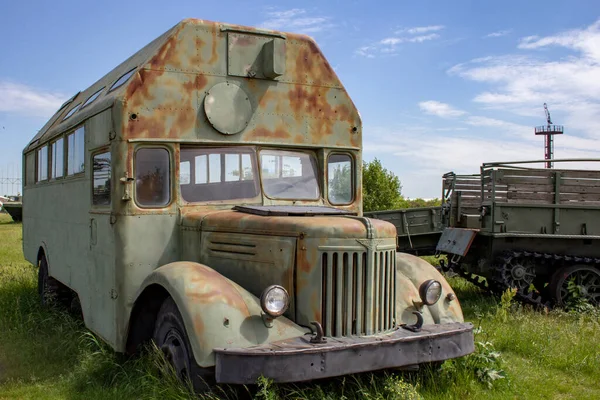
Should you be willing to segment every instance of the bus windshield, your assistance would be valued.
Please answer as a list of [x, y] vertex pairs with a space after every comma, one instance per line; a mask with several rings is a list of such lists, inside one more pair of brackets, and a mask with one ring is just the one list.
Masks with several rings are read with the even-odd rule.
[[262, 185], [266, 196], [277, 199], [302, 200], [314, 200], [319, 199], [320, 195], [315, 157], [309, 153], [303, 152], [272, 150], [262, 150], [260, 153], [260, 158]]

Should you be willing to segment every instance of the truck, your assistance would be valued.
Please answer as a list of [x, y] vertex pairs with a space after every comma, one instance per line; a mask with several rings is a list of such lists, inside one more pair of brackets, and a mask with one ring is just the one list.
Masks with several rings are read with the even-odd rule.
[[464, 356], [474, 351], [473, 325], [465, 321], [456, 294], [435, 267], [413, 255], [397, 252], [395, 225], [362, 215], [362, 127], [359, 113], [336, 74], [313, 39], [303, 35], [186, 18], [90, 86], [68, 99], [24, 149], [23, 246], [26, 259], [38, 266], [40, 301], [79, 305], [85, 326], [118, 352], [133, 353], [150, 341], [163, 351], [178, 376], [202, 391], [206, 382], [245, 384], [264, 376], [278, 382], [297, 382], [374, 370], [407, 368]]
[[[468, 210], [461, 211], [453, 226], [445, 228], [436, 249], [452, 257], [451, 264], [464, 272], [485, 277], [485, 286], [492, 291], [502, 291], [513, 287], [521, 299], [532, 304], [546, 306], [567, 306], [579, 298], [584, 299], [593, 305], [600, 306], [600, 180], [599, 159], [565, 159], [552, 161], [556, 168], [535, 168], [542, 160], [483, 163], [480, 169], [480, 183], [479, 198], [472, 196], [471, 205], [478, 206], [478, 214]], [[576, 169], [572, 167], [573, 163], [586, 163], [596, 169]]]
[[22, 196], [18, 195], [9, 195], [4, 197], [0, 203], [0, 211], [8, 213], [10, 215], [14, 222], [20, 222], [22, 219]]
[[[600, 180], [599, 159], [565, 159], [552, 161], [556, 168], [535, 167], [545, 160], [530, 160], [482, 163], [479, 174], [461, 175], [450, 172], [442, 176], [442, 200], [440, 224], [422, 224], [426, 221], [408, 217], [418, 215], [419, 209], [397, 210], [364, 214], [369, 215], [385, 215], [389, 221], [404, 221], [404, 225], [395, 224], [398, 231], [398, 251], [420, 250], [422, 255], [447, 255], [448, 264], [442, 263], [442, 269], [451, 270], [486, 290], [499, 293], [511, 288], [516, 290], [517, 298], [525, 302], [543, 307], [568, 306], [577, 298], [584, 299], [595, 306], [600, 305]], [[406, 241], [410, 233], [419, 235], [418, 247]], [[572, 167], [575, 163], [588, 165], [595, 169], [577, 169]], [[429, 215], [426, 210], [420, 216]]]

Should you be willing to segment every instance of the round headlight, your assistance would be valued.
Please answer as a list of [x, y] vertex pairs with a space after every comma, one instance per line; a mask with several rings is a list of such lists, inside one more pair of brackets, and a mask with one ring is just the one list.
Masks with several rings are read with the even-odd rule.
[[264, 290], [261, 296], [260, 303], [261, 301], [261, 307], [265, 313], [272, 317], [277, 317], [282, 315], [288, 309], [289, 303], [289, 297], [287, 292], [282, 286], [276, 285], [271, 285]]
[[426, 281], [420, 286], [419, 292], [422, 302], [427, 305], [432, 305], [436, 303], [439, 299], [442, 292], [442, 288], [441, 283], [435, 280], [431, 279]]

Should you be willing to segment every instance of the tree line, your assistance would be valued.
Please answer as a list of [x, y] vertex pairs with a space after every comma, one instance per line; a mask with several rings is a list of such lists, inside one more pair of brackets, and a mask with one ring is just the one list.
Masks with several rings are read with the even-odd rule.
[[367, 212], [372, 211], [390, 210], [404, 208], [428, 207], [441, 205], [441, 199], [425, 200], [421, 198], [411, 199], [405, 198], [402, 194], [402, 186], [398, 177], [392, 172], [383, 167], [380, 161], [376, 158], [370, 162], [363, 162], [363, 211]]

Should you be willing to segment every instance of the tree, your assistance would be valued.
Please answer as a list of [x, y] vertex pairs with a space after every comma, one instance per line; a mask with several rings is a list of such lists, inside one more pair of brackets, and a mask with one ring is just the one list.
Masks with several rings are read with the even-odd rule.
[[366, 212], [371, 211], [388, 210], [397, 208], [401, 208], [403, 198], [401, 194], [402, 187], [399, 179], [396, 175], [384, 168], [376, 157], [371, 163], [363, 162], [363, 210]]

